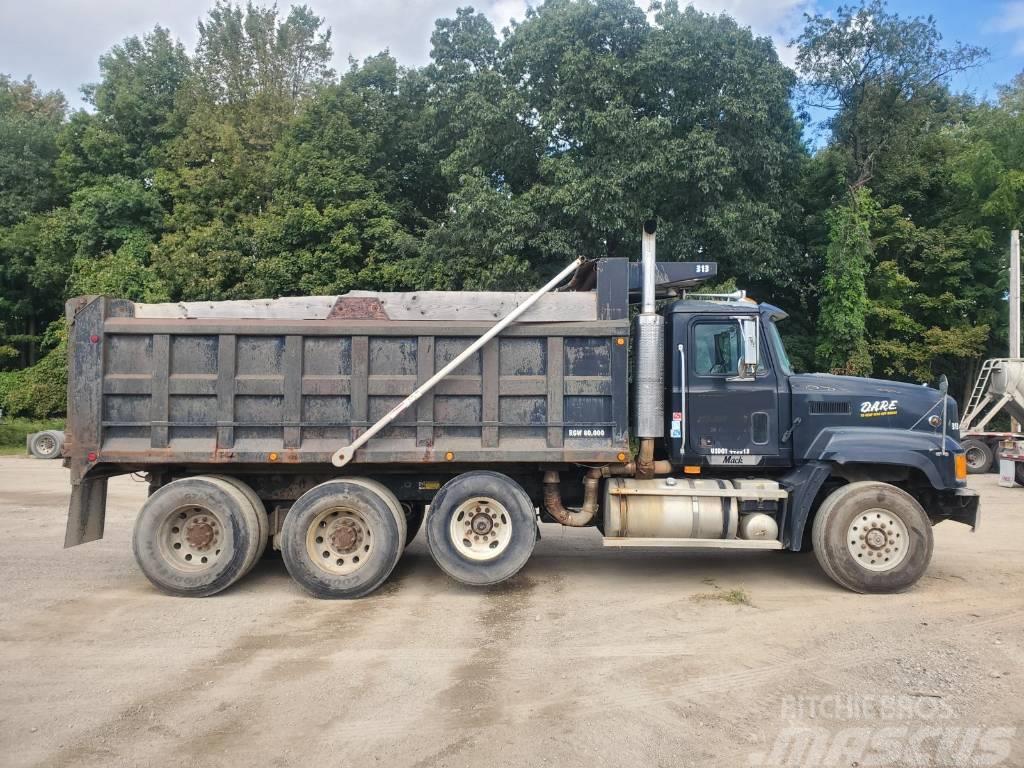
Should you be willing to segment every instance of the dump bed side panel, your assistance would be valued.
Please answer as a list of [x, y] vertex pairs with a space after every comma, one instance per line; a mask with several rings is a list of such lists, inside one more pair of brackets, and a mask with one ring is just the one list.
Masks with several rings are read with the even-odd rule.
[[[353, 439], [480, 336], [491, 323], [462, 322], [343, 320], [201, 320], [134, 317], [130, 304], [99, 298], [80, 311], [72, 330], [72, 360], [85, 356], [90, 365], [73, 369], [69, 406], [73, 430], [90, 423], [89, 444], [73, 439], [73, 451], [96, 450], [98, 462], [129, 464], [229, 462], [328, 463], [333, 452]], [[516, 324], [470, 359], [356, 454], [356, 463], [612, 461], [628, 446], [626, 399], [628, 330], [625, 320], [567, 321]]]

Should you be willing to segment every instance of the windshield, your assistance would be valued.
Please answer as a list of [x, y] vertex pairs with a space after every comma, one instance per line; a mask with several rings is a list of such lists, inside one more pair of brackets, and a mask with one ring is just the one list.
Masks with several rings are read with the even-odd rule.
[[772, 321], [767, 324], [767, 336], [774, 355], [776, 359], [779, 370], [783, 375], [789, 376], [793, 374], [793, 370], [775, 322]]

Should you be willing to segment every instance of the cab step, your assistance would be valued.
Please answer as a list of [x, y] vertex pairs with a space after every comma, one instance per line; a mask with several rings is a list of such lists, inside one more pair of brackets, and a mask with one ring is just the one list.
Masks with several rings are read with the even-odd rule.
[[777, 540], [767, 540], [680, 538], [608, 537], [603, 537], [603, 546], [608, 547], [687, 548], [766, 550], [783, 550], [783, 544]]

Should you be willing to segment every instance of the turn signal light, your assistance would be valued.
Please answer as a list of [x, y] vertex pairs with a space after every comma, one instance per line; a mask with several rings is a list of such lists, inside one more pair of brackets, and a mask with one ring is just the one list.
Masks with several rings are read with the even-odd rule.
[[701, 474], [701, 467], [696, 465], [685, 465], [683, 469], [684, 474], [690, 474], [697, 475]]
[[967, 480], [967, 462], [965, 454], [961, 453], [954, 456], [955, 476], [957, 480]]

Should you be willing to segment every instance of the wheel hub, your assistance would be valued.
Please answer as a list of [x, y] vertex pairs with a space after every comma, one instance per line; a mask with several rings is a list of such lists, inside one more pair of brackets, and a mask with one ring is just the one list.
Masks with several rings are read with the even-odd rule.
[[491, 498], [471, 498], [455, 509], [449, 525], [450, 540], [460, 554], [468, 559], [476, 561], [485, 561], [495, 559], [504, 552], [512, 538], [511, 518], [503, 505]]
[[209, 548], [216, 539], [216, 530], [214, 524], [206, 518], [194, 518], [186, 525], [185, 537], [187, 542], [195, 549], [204, 550]]
[[887, 542], [887, 538], [883, 530], [877, 528], [873, 528], [866, 534], [865, 538], [867, 546], [873, 549], [882, 549]]
[[471, 528], [475, 534], [483, 536], [489, 534], [493, 528], [494, 522], [488, 514], [483, 513], [479, 513], [473, 516], [471, 523]]
[[885, 509], [870, 509], [861, 513], [851, 521], [847, 534], [847, 548], [856, 562], [865, 569], [878, 572], [891, 570], [899, 565], [906, 556], [910, 545], [909, 530], [901, 518]]
[[323, 570], [332, 575], [347, 575], [356, 571], [367, 562], [374, 548], [374, 539], [369, 523], [357, 510], [344, 508], [326, 510], [315, 517], [307, 530], [306, 545], [310, 560]]
[[200, 507], [188, 506], [179, 509], [168, 515], [161, 527], [160, 544], [168, 562], [181, 570], [192, 571], [212, 568], [217, 561], [226, 542], [224, 525], [215, 511]]
[[335, 527], [330, 535], [330, 539], [334, 549], [338, 552], [344, 554], [349, 553], [355, 549], [359, 540], [359, 535], [355, 528], [351, 523], [344, 522]]

